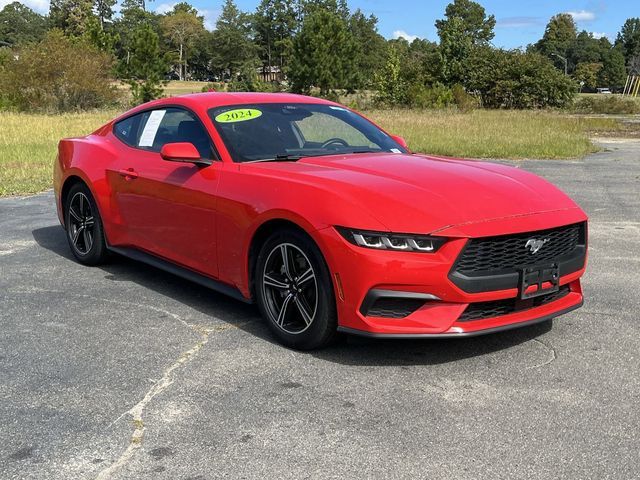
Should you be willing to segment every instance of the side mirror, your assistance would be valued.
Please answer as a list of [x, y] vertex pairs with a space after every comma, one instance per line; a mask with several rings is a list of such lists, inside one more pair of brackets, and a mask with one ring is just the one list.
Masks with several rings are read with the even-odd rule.
[[161, 149], [160, 154], [163, 159], [169, 161], [202, 164], [210, 164], [211, 162], [201, 158], [200, 154], [197, 149], [192, 143], [186, 142], [178, 142], [174, 143], [166, 143]]
[[410, 152], [410, 150], [404, 138], [400, 136], [396, 135], [391, 135], [391, 138], [397, 143], [404, 148]]

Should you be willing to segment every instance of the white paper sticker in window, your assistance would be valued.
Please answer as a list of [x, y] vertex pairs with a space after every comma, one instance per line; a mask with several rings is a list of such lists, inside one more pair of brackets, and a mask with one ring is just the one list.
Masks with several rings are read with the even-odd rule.
[[152, 147], [160, 124], [167, 110], [156, 110], [152, 111], [146, 123], [143, 131], [138, 142], [138, 146], [145, 147]]
[[402, 153], [401, 150], [400, 150], [396, 148], [392, 148], [391, 147], [390, 152], [395, 153]]

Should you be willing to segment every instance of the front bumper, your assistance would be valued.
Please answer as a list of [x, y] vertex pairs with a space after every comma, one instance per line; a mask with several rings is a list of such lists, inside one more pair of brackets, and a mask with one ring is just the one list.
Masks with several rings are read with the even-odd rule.
[[339, 326], [337, 331], [371, 338], [390, 339], [443, 338], [458, 338], [471, 337], [500, 332], [533, 325], [554, 319], [558, 316], [568, 313], [582, 306], [583, 302], [581, 300], [578, 304], [560, 311], [529, 320], [512, 323], [507, 323], [499, 326], [470, 331], [448, 332], [437, 334], [400, 334], [376, 333]]
[[[340, 331], [376, 337], [410, 338], [419, 337], [447, 338], [477, 335], [524, 326], [550, 319], [580, 307], [583, 301], [580, 279], [585, 270], [584, 264], [579, 270], [561, 277], [558, 283], [567, 293], [552, 301], [509, 313], [476, 320], [459, 319], [470, 304], [515, 299], [519, 293], [517, 288], [475, 293], [464, 292], [449, 279], [449, 272], [467, 242], [467, 238], [453, 238], [433, 254], [371, 250], [350, 244], [334, 228], [327, 228], [316, 232], [318, 242], [323, 250], [333, 277]], [[394, 318], [367, 315], [368, 309], [362, 307], [370, 301], [371, 291], [398, 292], [399, 296], [423, 298], [427, 301], [413, 312], [401, 318]]]

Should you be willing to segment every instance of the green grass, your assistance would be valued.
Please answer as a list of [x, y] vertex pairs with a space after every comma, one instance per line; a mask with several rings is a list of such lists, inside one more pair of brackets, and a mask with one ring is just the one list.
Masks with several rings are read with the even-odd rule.
[[207, 85], [207, 82], [191, 81], [171, 81], [164, 89], [163, 96], [172, 96], [195, 93], [200, 93], [205, 85]]
[[0, 195], [26, 194], [39, 192], [51, 187], [54, 160], [57, 153], [57, 143], [61, 138], [84, 135], [93, 131], [117, 114], [113, 111], [99, 111], [90, 113], [57, 115], [38, 115], [4, 112], [0, 112]]
[[609, 132], [618, 130], [618, 121], [606, 118], [585, 118], [544, 111], [512, 111], [478, 110], [468, 113], [453, 111], [373, 110], [365, 113], [392, 134], [403, 135], [412, 151], [451, 156], [482, 158], [499, 158], [516, 159], [533, 158], [556, 159], [576, 158], [598, 150], [588, 139], [592, 133], [604, 131]]
[[[386, 110], [373, 110], [365, 113], [392, 133], [404, 136], [413, 151], [433, 154], [480, 158], [575, 158], [597, 150], [588, 139], [589, 135], [616, 132], [622, 128], [617, 121], [607, 118], [589, 118], [544, 112], [478, 110], [467, 114], [452, 111]], [[119, 113], [114, 111], [96, 111], [97, 112], [60, 115], [38, 115], [0, 112], [0, 196], [36, 193], [51, 187], [53, 163], [56, 155], [56, 145], [61, 138], [86, 135]], [[166, 94], [174, 94], [198, 91], [202, 87], [194, 82], [172, 82]]]

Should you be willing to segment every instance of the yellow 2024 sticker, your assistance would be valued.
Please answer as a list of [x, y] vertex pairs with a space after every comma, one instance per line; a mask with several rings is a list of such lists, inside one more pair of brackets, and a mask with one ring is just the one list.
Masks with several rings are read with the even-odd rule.
[[229, 123], [245, 121], [254, 119], [260, 117], [262, 114], [261, 110], [245, 108], [247, 109], [235, 109], [227, 111], [217, 115], [215, 118], [215, 121], [221, 123]]

